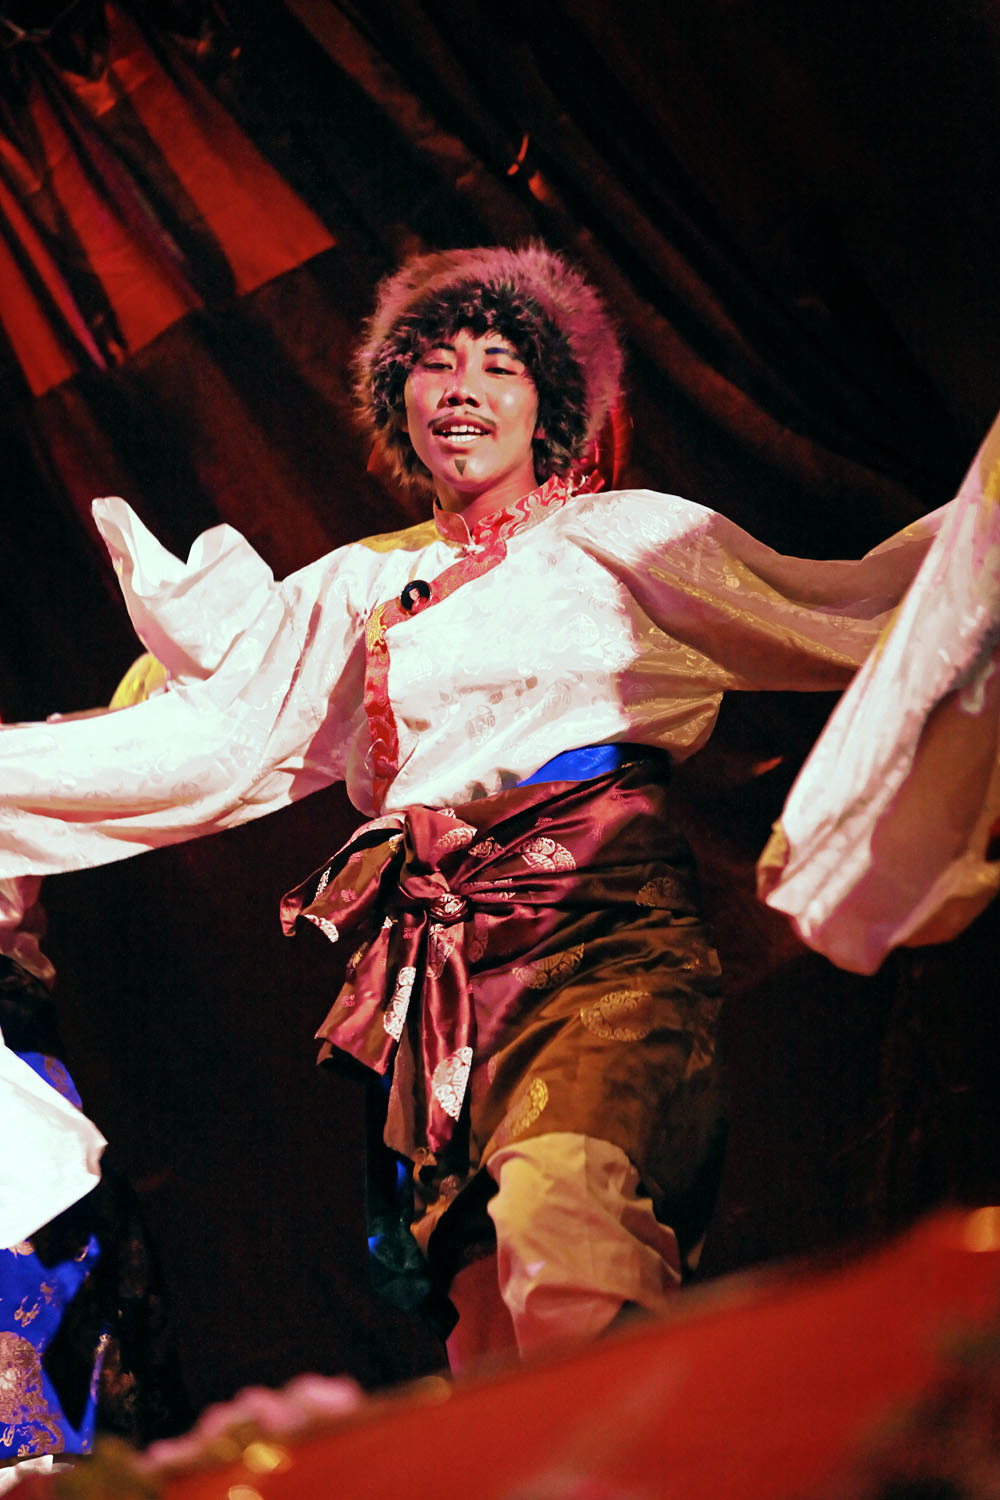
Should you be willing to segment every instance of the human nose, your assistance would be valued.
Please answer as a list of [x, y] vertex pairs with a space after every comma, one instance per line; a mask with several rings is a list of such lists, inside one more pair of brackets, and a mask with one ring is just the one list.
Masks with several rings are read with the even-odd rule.
[[440, 404], [446, 406], [478, 406], [481, 401], [481, 395], [473, 376], [466, 365], [458, 365], [451, 372], [441, 394]]

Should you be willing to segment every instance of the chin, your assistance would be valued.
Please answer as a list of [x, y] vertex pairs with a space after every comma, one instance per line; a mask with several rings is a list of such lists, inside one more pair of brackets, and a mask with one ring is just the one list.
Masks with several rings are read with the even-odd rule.
[[459, 491], [478, 490], [501, 481], [502, 476], [490, 473], [477, 466], [470, 460], [465, 468], [464, 473], [459, 474], [456, 468], [452, 465], [449, 472], [440, 477], [453, 488]]

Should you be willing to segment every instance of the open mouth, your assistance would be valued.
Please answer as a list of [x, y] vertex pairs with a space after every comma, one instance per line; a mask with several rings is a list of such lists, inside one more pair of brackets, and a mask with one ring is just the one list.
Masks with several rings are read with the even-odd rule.
[[434, 436], [447, 442], [462, 445], [470, 444], [480, 438], [490, 434], [490, 428], [484, 424], [462, 420], [449, 420], [437, 423], [432, 428]]

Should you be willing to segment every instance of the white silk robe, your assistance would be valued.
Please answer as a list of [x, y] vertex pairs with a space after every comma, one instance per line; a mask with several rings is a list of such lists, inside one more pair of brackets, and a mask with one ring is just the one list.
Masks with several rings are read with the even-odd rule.
[[[722, 516], [678, 497], [643, 491], [574, 494], [562, 480], [549, 484], [468, 530], [461, 519], [443, 514], [421, 526], [341, 548], [278, 583], [242, 536], [224, 525], [198, 538], [185, 564], [166, 552], [120, 499], [95, 501], [95, 517], [113, 556], [137, 633], [170, 673], [169, 689], [145, 703], [101, 717], [0, 730], [0, 876], [80, 868], [232, 826], [342, 778], [357, 808], [370, 816], [418, 803], [445, 806], [510, 787], [559, 752], [579, 745], [624, 740], [657, 745], [681, 760], [706, 742], [726, 688], [825, 689], [845, 687], [880, 637], [948, 511], [925, 517], [858, 561], [817, 562], [779, 556]], [[428, 584], [430, 597], [409, 614], [397, 599], [413, 579]]]

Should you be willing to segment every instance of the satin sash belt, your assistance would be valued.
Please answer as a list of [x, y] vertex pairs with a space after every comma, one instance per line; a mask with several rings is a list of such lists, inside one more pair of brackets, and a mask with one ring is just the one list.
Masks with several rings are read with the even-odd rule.
[[[395, 1077], [385, 1142], [402, 1154], [430, 1166], [451, 1138], [462, 1108], [476, 1044], [476, 1024], [468, 971], [479, 959], [476, 917], [488, 927], [516, 916], [530, 927], [532, 915], [548, 908], [600, 908], [612, 897], [608, 879], [627, 883], [610, 851], [619, 830], [648, 808], [649, 783], [663, 779], [660, 754], [640, 746], [606, 747], [643, 762], [569, 787], [561, 780], [522, 786], [448, 810], [417, 805], [366, 823], [330, 861], [285, 896], [281, 906], [282, 926], [290, 936], [302, 919], [354, 950], [346, 966], [344, 985], [317, 1036], [383, 1077], [395, 1063]], [[401, 1074], [426, 1081], [416, 1088], [399, 1084]], [[697, 910], [685, 897], [680, 908]], [[647, 758], [657, 763], [651, 777]]]

